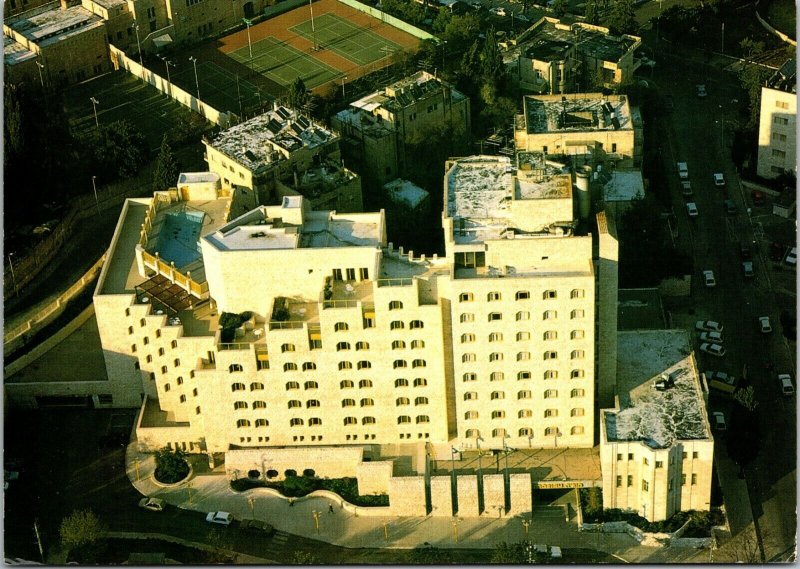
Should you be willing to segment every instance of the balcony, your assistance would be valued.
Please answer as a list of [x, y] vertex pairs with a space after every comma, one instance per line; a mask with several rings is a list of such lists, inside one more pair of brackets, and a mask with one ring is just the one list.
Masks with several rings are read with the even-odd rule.
[[367, 280], [362, 281], [333, 281], [330, 285], [330, 293], [329, 298], [324, 298], [326, 296], [323, 292], [323, 299], [322, 303], [324, 309], [333, 308], [353, 308], [358, 306], [362, 302], [371, 302], [373, 299], [373, 281]]
[[317, 303], [294, 300], [283, 297], [277, 297], [274, 302], [271, 318], [268, 324], [268, 330], [279, 330], [302, 329], [307, 323], [318, 322], [318, 307]]

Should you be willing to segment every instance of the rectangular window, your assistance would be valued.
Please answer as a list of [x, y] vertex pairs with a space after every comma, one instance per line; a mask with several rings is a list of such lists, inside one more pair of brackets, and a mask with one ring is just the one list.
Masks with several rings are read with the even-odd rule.
[[643, 463], [645, 466], [649, 465], [649, 463], [648, 458], [644, 457], [643, 458]]
[[658, 469], [663, 468], [663, 461], [656, 461], [655, 464], [655, 468]]
[[772, 138], [775, 141], [785, 142], [786, 140], [786, 136], [785, 134], [777, 133], [773, 133]]
[[347, 268], [346, 271], [347, 280], [356, 280], [356, 272], [354, 268]]
[[780, 125], [788, 125], [788, 118], [784, 117], [774, 117], [773, 120], [773, 124]]
[[785, 158], [786, 154], [784, 150], [773, 149], [772, 152], [772, 157], [779, 158]]
[[646, 492], [650, 491], [649, 490], [649, 482], [645, 480], [642, 480], [642, 490]]
[[343, 280], [342, 276], [342, 272], [341, 269], [333, 269], [333, 279], [336, 281], [341, 281]]
[[691, 483], [692, 485], [696, 485], [697, 483], [697, 474], [693, 473], [691, 476]]
[[621, 453], [619, 453], [615, 456], [617, 456], [617, 461], [621, 461], [623, 458], [623, 454]]
[[627, 478], [627, 486], [629, 487], [633, 486], [633, 477], [632, 475], [628, 475]]
[[628, 460], [633, 460], [634, 458], [634, 457], [633, 453], [628, 453]]
[[785, 110], [789, 108], [789, 106], [788, 102], [782, 101], [776, 101], [776, 108], [783, 109]]
[[681, 475], [681, 485], [684, 486], [686, 485], [686, 475], [687, 474], [683, 473]]
[[617, 149], [617, 144], [612, 142], [611, 153], [616, 153]]
[[693, 451], [692, 454], [692, 458], [695, 459], [699, 458], [699, 452], [697, 451]]
[[367, 268], [360, 268], [360, 280], [368, 280], [369, 278], [369, 272]]
[[621, 487], [622, 485], [622, 476], [616, 476], [616, 487]]

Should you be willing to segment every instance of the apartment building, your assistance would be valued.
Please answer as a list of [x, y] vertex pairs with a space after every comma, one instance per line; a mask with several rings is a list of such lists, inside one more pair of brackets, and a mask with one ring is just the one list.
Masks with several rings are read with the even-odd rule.
[[278, 203], [283, 196], [303, 194], [310, 208], [325, 208], [351, 212], [361, 211], [362, 205], [360, 178], [342, 165], [338, 136], [296, 111], [277, 105], [274, 109], [225, 130], [211, 139], [204, 139], [205, 157], [209, 170], [220, 175], [224, 187], [235, 188], [251, 195], [251, 207], [267, 203]]
[[407, 144], [424, 140], [431, 128], [450, 122], [458, 131], [466, 133], [470, 132], [470, 114], [469, 99], [451, 86], [426, 72], [421, 71], [351, 103], [348, 108], [331, 117], [331, 127], [342, 136], [344, 157], [361, 175], [370, 187], [376, 189], [396, 178], [408, 175], [413, 166], [409, 161]]
[[639, 167], [642, 159], [643, 125], [638, 109], [631, 107], [626, 95], [604, 95], [600, 93], [582, 93], [565, 96], [561, 95], [534, 95], [523, 97], [523, 113], [515, 118], [515, 144], [517, 151], [531, 151], [542, 152], [549, 156], [559, 156], [570, 158], [574, 165], [585, 164], [605, 164], [609, 166], [625, 168]]
[[522, 89], [543, 94], [563, 94], [603, 88], [613, 89], [631, 81], [634, 72], [640, 64], [634, 54], [641, 45], [641, 38], [631, 35], [612, 36], [607, 28], [580, 22], [566, 24], [555, 18], [544, 17], [519, 36], [506, 59], [510, 64], [510, 72]]
[[757, 174], [765, 178], [773, 178], [787, 171], [796, 173], [796, 118], [797, 106], [796, 83], [796, 58], [792, 57], [769, 78], [761, 90], [758, 149]]
[[618, 392], [614, 408], [600, 410], [600, 448], [604, 507], [633, 511], [651, 521], [666, 519], [681, 510], [709, 510], [710, 506], [714, 445], [706, 409], [708, 391], [699, 373], [691, 348], [691, 340], [684, 330], [637, 330], [618, 333], [619, 358], [618, 375]]
[[80, 5], [70, 5], [66, 3], [52, 2], [3, 20], [3, 34], [12, 41], [5, 40], [5, 61], [8, 80], [15, 82], [26, 80], [41, 82], [47, 85], [64, 85], [82, 81], [110, 70], [111, 66], [108, 55], [105, 27], [103, 20]]

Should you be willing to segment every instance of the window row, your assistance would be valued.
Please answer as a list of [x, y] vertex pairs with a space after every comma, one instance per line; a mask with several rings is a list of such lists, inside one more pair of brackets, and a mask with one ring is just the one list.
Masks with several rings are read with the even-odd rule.
[[[543, 379], [547, 380], [558, 379], [559, 374], [557, 370], [546, 370], [543, 374]], [[490, 381], [502, 381], [506, 378], [504, 372], [495, 371], [491, 373], [489, 377]], [[570, 373], [570, 379], [579, 379], [585, 377], [585, 371], [581, 369], [573, 369]], [[477, 374], [472, 372], [463, 373], [462, 380], [465, 382], [477, 381]], [[521, 371], [517, 373], [517, 380], [530, 380], [532, 376], [531, 371]]]
[[[390, 329], [394, 330], [405, 329], [405, 322], [398, 320], [390, 322]], [[413, 320], [409, 322], [409, 329], [424, 329], [424, 323], [420, 320]]]
[[[391, 345], [392, 349], [406, 349], [406, 342], [402, 340], [394, 340]], [[410, 344], [411, 349], [420, 349], [425, 347], [425, 342], [422, 340], [413, 340]]]
[[[463, 333], [460, 338], [460, 343], [474, 343], [477, 338], [475, 333]], [[499, 332], [493, 332], [488, 335], [488, 340], [490, 343], [497, 342], [501, 342], [505, 339], [503, 333]], [[543, 334], [543, 340], [554, 340], [558, 339], [558, 331], [545, 331]], [[575, 340], [584, 338], [585, 334], [583, 330], [574, 330], [570, 332], [570, 339]], [[525, 341], [530, 340], [530, 332], [525, 331], [516, 333], [516, 341]]]
[[[505, 438], [509, 436], [507, 430], [503, 428], [496, 428], [491, 431], [491, 438]], [[527, 427], [523, 427], [518, 430], [518, 437], [534, 438], [534, 429]], [[563, 435], [558, 427], [547, 427], [543, 432], [544, 436], [549, 437]], [[478, 439], [482, 437], [479, 429], [467, 429], [464, 436], [469, 439]], [[570, 429], [570, 435], [580, 435], [584, 434], [585, 430], [584, 426], [575, 426]]]
[[[465, 411], [464, 418], [466, 420], [475, 420], [479, 418], [479, 411], [473, 410]], [[517, 415], [519, 419], [526, 418], [530, 418], [534, 415], [531, 409], [523, 409], [518, 411]], [[570, 417], [580, 417], [584, 416], [585, 412], [583, 408], [574, 408], [570, 410]], [[558, 409], [546, 409], [543, 414], [544, 418], [553, 418], [558, 416]], [[505, 418], [505, 410], [496, 410], [491, 413], [491, 419]]]
[[[463, 363], [477, 362], [477, 354], [473, 353], [463, 353], [461, 359]], [[585, 350], [572, 350], [570, 353], [570, 359], [574, 360], [585, 359]], [[494, 352], [489, 354], [489, 362], [504, 361], [504, 354], [500, 352]], [[553, 350], [543, 352], [543, 360], [551, 360], [558, 359], [558, 352]], [[530, 352], [518, 352], [516, 355], [516, 361], [527, 361], [531, 359], [531, 356]]]
[[[461, 323], [468, 323], [475, 322], [475, 313], [461, 313], [459, 319]], [[554, 320], [558, 318], [558, 312], [555, 310], [547, 310], [542, 313], [542, 320]], [[585, 317], [585, 309], [573, 309], [570, 313], [570, 319], [581, 319]], [[530, 320], [530, 312], [526, 311], [520, 311], [515, 314], [515, 321], [525, 321]], [[487, 321], [499, 321], [503, 320], [503, 314], [499, 312], [492, 312], [487, 315]]]
[[[494, 291], [487, 293], [486, 298], [488, 302], [498, 301], [502, 300], [502, 293]], [[557, 291], [553, 290], [547, 290], [542, 292], [542, 299], [544, 300], [557, 299]], [[582, 289], [573, 289], [570, 293], [570, 299], [579, 299], [585, 297], [585, 291]], [[526, 300], [531, 298], [530, 292], [525, 290], [515, 292], [515, 300]], [[464, 292], [459, 295], [459, 302], [470, 302], [474, 301], [474, 294], [472, 293]]]

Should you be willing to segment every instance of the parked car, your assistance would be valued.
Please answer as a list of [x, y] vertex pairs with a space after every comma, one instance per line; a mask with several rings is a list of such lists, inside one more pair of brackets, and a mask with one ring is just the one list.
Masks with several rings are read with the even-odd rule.
[[156, 512], [162, 512], [165, 508], [166, 504], [163, 499], [149, 497], [145, 497], [138, 502], [138, 506], [141, 508]]
[[731, 215], [735, 215], [738, 213], [738, 209], [734, 201], [730, 199], [725, 199], [723, 203], [726, 214]]
[[784, 260], [785, 263], [792, 266], [796, 266], [797, 260], [797, 248], [793, 246], [787, 254]]
[[769, 255], [771, 260], [779, 262], [784, 259], [788, 248], [786, 244], [776, 241], [772, 242]]
[[681, 182], [682, 194], [684, 197], [689, 197], [693, 196], [693, 191], [691, 185], [691, 183], [687, 180], [685, 180]]
[[751, 260], [752, 258], [752, 253], [751, 249], [747, 246], [742, 244], [740, 244], [740, 255], [742, 260]]
[[269, 535], [274, 532], [273, 526], [265, 522], [258, 520], [243, 520], [240, 526], [243, 529], [265, 534]]
[[703, 84], [697, 84], [696, 87], [696, 93], [697, 97], [701, 98], [705, 98], [707, 95], [706, 86]]
[[697, 206], [694, 202], [689, 202], [686, 204], [687, 212], [689, 217], [692, 218], [698, 217], [699, 214]]
[[714, 181], [714, 185], [718, 187], [724, 187], [726, 184], [725, 180], [724, 175], [723, 173], [714, 173], [713, 176]]
[[712, 331], [723, 332], [723, 325], [715, 321], [705, 320], [707, 321], [697, 321], [695, 325], [695, 329], [699, 331]]
[[763, 206], [766, 202], [766, 196], [763, 192], [756, 190], [751, 190], [751, 198], [754, 206]]
[[688, 166], [686, 162], [677, 162], [677, 167], [680, 179], [688, 179], [689, 175], [688, 168]]
[[726, 352], [724, 347], [719, 344], [709, 343], [702, 343], [700, 346], [700, 351], [714, 356], [720, 357], [724, 356]]
[[712, 270], [705, 270], [701, 273], [703, 274], [704, 283], [706, 287], [711, 288], [716, 286], [716, 282], [714, 274]]
[[707, 332], [701, 332], [699, 337], [702, 342], [723, 343], [723, 338], [721, 332], [712, 331]]
[[711, 412], [712, 423], [712, 427], [716, 430], [721, 431], [726, 431], [727, 427], [724, 414], [718, 411]]
[[763, 316], [758, 318], [760, 330], [763, 334], [771, 333], [772, 329], [770, 320], [769, 316]]
[[706, 371], [704, 374], [708, 383], [709, 388], [713, 389], [726, 395], [732, 394], [736, 389], [737, 385], [736, 378], [720, 371]]
[[777, 378], [783, 395], [788, 397], [794, 395], [795, 390], [792, 382], [790, 374], [778, 374]]
[[218, 524], [227, 526], [231, 524], [234, 520], [233, 516], [229, 512], [219, 511], [208, 513], [206, 517], [206, 521], [210, 523]]
[[743, 261], [742, 264], [743, 274], [745, 278], [750, 278], [754, 277], [754, 266], [752, 261]]

